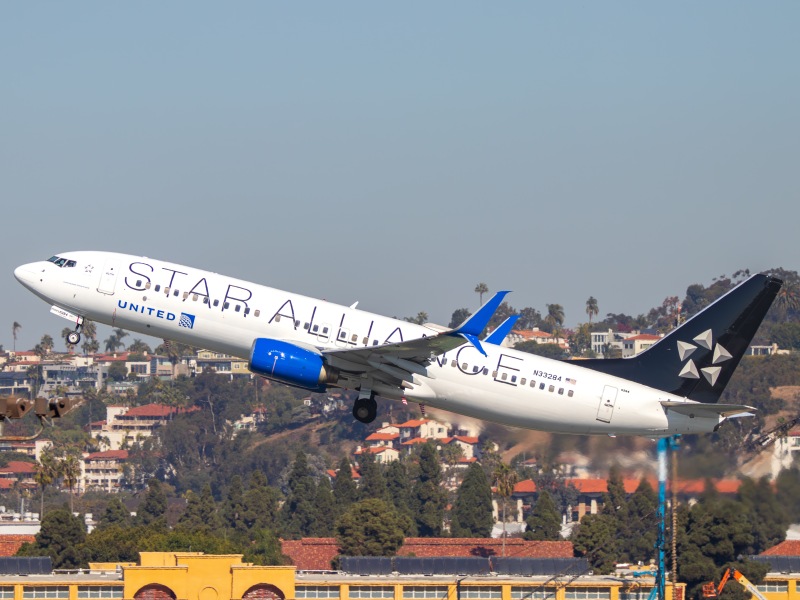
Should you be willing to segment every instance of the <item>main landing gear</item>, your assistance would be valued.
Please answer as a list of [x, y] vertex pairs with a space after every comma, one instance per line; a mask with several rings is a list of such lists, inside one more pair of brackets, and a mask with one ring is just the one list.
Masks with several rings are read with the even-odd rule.
[[66, 341], [68, 345], [75, 346], [79, 344], [81, 339], [80, 330], [81, 332], [83, 322], [83, 318], [81, 318], [76, 326], [75, 330], [68, 333], [66, 337]]
[[377, 403], [375, 399], [375, 394], [368, 389], [362, 388], [359, 393], [359, 397], [355, 400], [352, 413], [355, 419], [363, 423], [370, 423], [375, 420], [377, 413]]

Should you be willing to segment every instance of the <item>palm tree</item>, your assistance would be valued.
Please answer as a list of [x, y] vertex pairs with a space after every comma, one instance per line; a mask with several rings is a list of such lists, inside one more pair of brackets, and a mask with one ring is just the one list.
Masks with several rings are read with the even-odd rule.
[[502, 555], [505, 556], [506, 524], [506, 511], [507, 499], [512, 495], [515, 485], [518, 481], [518, 474], [507, 463], [500, 462], [493, 473], [493, 477], [496, 493], [502, 498], [502, 514], [503, 534]]
[[588, 315], [590, 324], [591, 324], [593, 316], [595, 316], [599, 313], [599, 309], [597, 300], [591, 295], [586, 302], [586, 312]]
[[783, 284], [777, 295], [776, 304], [783, 309], [783, 313], [785, 316], [788, 312], [798, 310], [800, 307], [800, 291], [797, 284], [793, 281], [786, 279]]
[[13, 348], [14, 352], [16, 352], [16, 348], [17, 334], [19, 330], [23, 326], [16, 321], [14, 321], [12, 326], [13, 344]]
[[67, 454], [61, 461], [59, 467], [60, 474], [68, 488], [70, 493], [70, 511], [74, 513], [74, 488], [80, 476], [81, 471], [79, 459], [73, 454]]
[[556, 340], [558, 339], [558, 335], [563, 324], [565, 316], [563, 307], [559, 304], [547, 304], [548, 314], [545, 320], [551, 327], [551, 332]]
[[479, 294], [479, 302], [481, 306], [483, 303], [482, 298], [484, 294], [489, 292], [489, 289], [486, 283], [480, 282], [482, 283], [477, 284], [474, 291]]
[[34, 475], [34, 480], [39, 486], [41, 491], [40, 510], [40, 522], [44, 515], [44, 502], [45, 488], [49, 485], [53, 483], [57, 476], [58, 469], [53, 456], [47, 449], [41, 453], [40, 461], [36, 467], [36, 472]]

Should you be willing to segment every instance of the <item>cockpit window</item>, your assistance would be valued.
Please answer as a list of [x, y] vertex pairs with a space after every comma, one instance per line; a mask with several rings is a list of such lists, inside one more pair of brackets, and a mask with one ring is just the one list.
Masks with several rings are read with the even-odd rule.
[[76, 266], [76, 261], [56, 256], [53, 256], [48, 259], [48, 262], [51, 262], [62, 268], [66, 267], [68, 268]]

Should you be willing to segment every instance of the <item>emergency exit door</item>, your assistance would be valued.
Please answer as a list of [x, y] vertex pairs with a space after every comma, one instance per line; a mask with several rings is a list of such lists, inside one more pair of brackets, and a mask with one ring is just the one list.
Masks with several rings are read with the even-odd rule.
[[610, 423], [616, 400], [618, 389], [611, 386], [604, 386], [603, 392], [598, 409], [596, 420], [608, 423]]

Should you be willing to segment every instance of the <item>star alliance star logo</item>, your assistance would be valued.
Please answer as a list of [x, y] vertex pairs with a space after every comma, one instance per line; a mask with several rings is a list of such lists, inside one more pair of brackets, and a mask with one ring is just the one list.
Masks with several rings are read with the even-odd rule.
[[85, 273], [92, 273], [93, 271], [93, 265], [86, 265], [85, 269]]
[[[713, 388], [722, 369], [719, 364], [732, 358], [732, 355], [720, 344], [713, 345], [713, 334], [711, 329], [709, 329], [692, 339], [695, 344], [679, 341], [677, 343], [680, 360], [683, 361], [689, 359], [683, 366], [679, 374], [680, 377], [691, 379], [700, 379], [700, 372]], [[698, 373], [697, 367], [694, 361], [688, 357], [701, 348], [710, 351], [713, 349], [712, 366], [701, 368]]]

